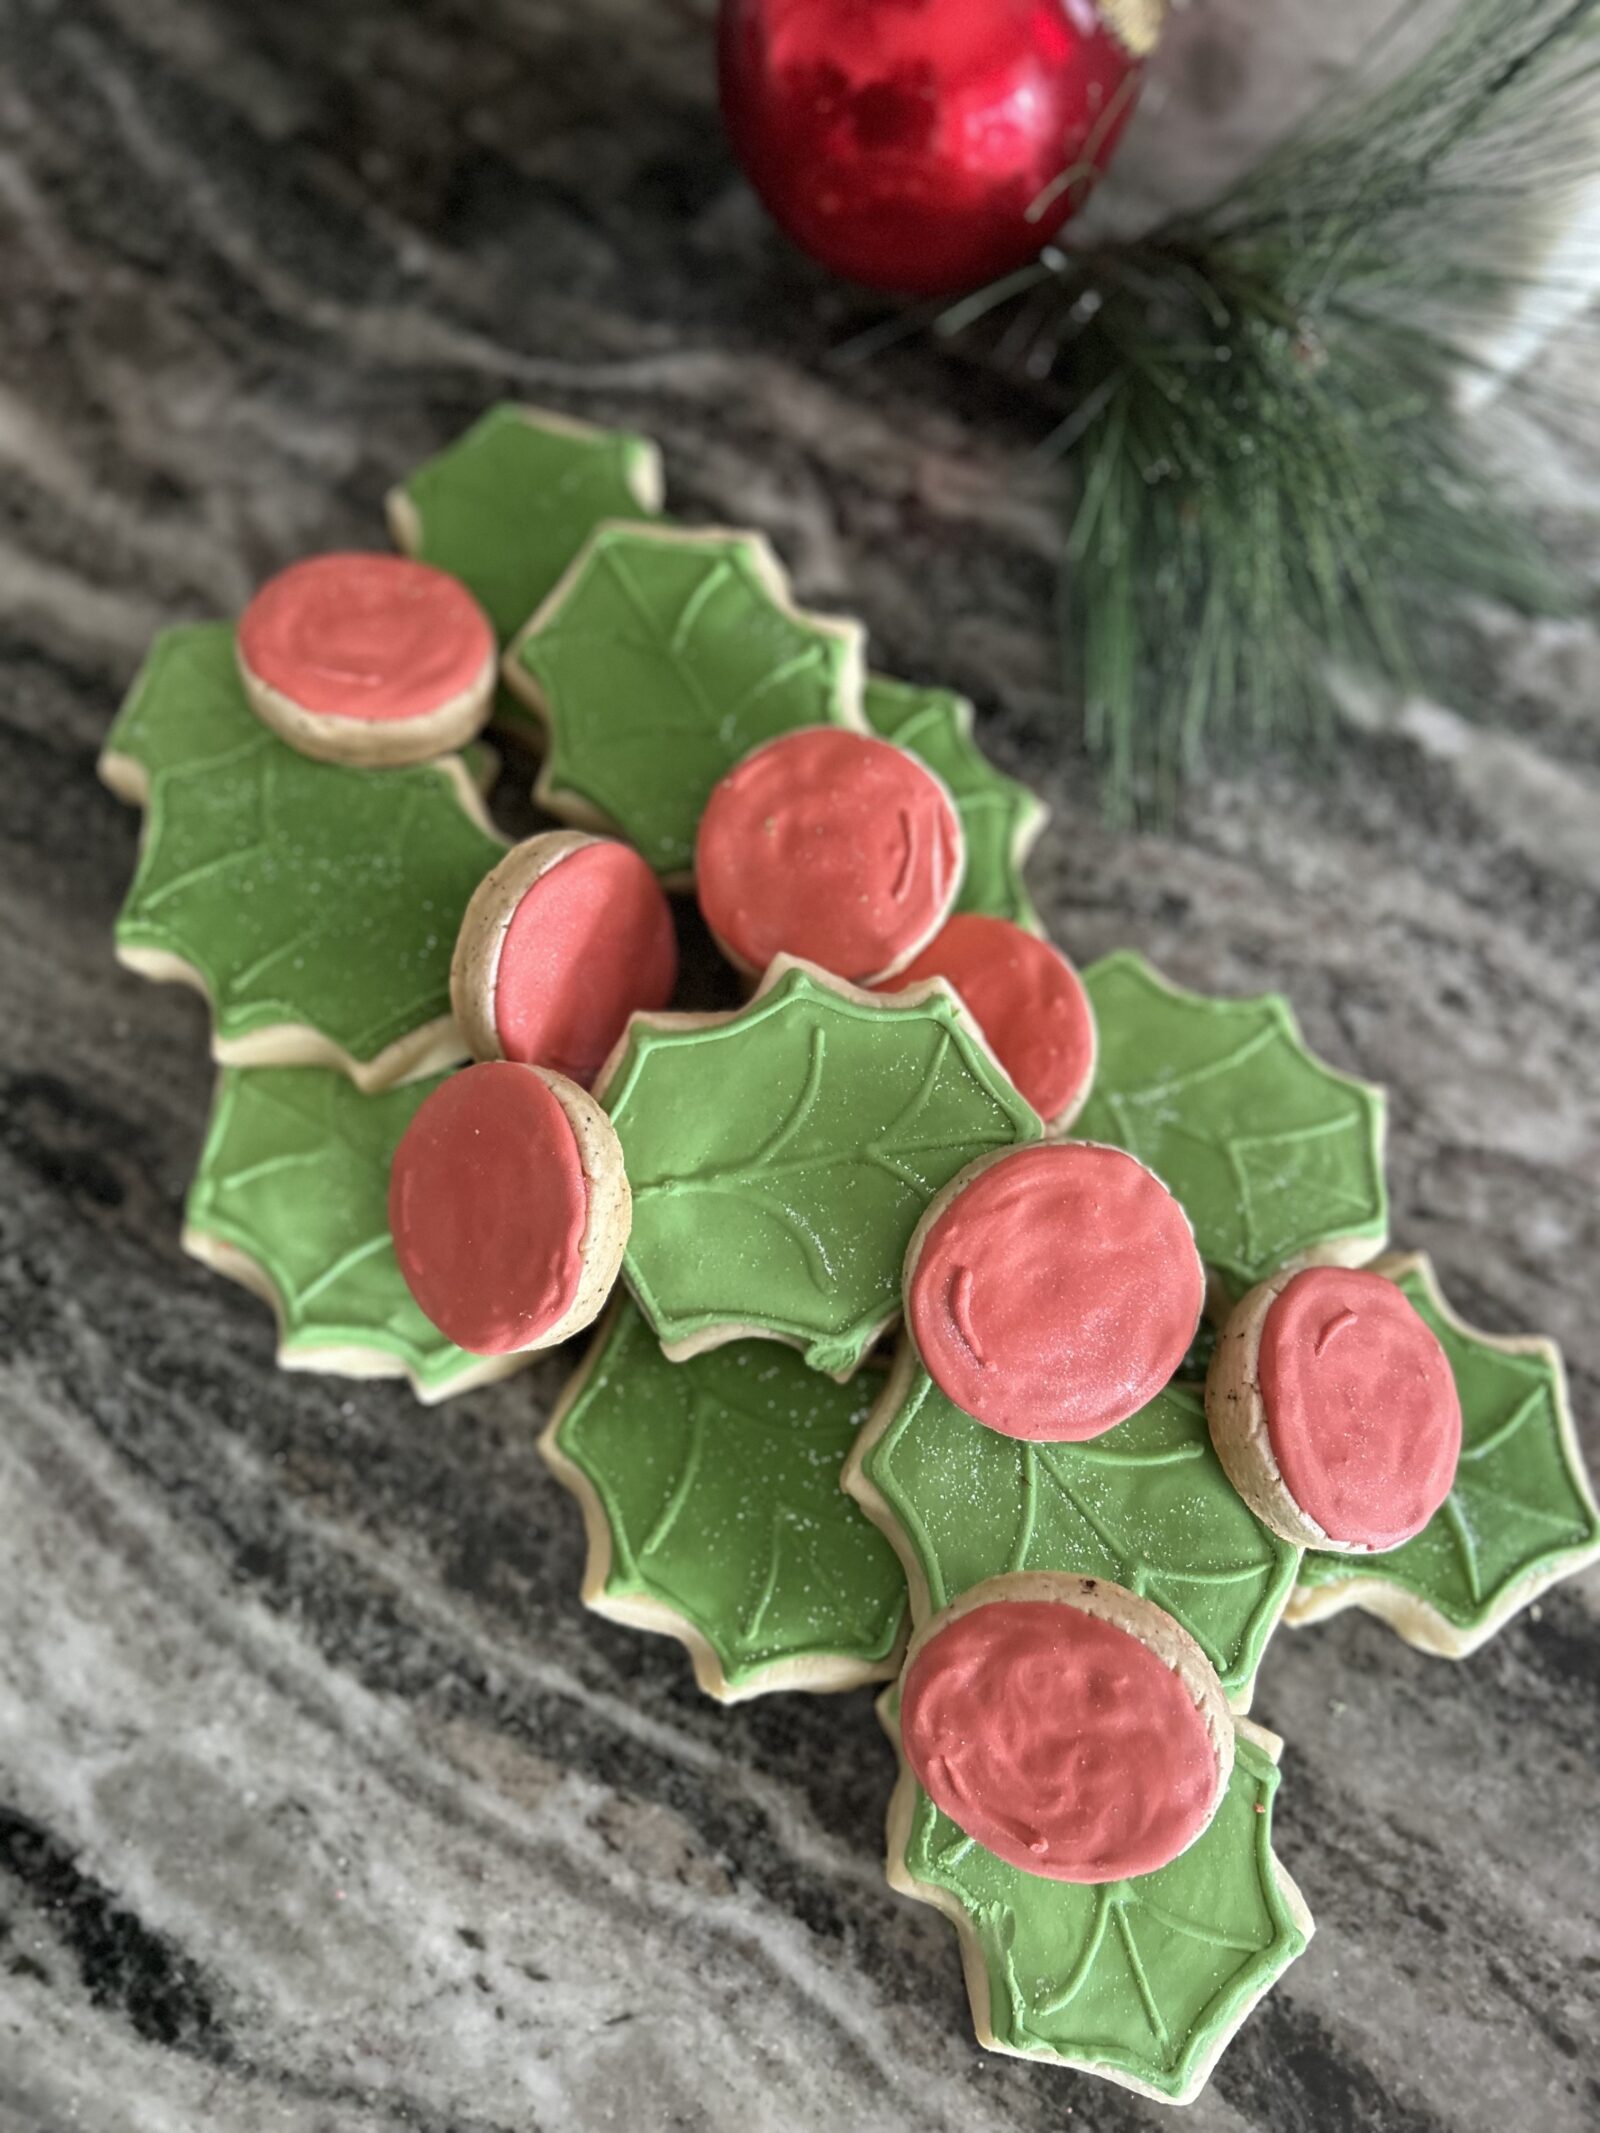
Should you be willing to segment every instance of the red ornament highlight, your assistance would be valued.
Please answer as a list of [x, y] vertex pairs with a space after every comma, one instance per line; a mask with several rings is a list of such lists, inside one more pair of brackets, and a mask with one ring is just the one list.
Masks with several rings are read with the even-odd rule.
[[1025, 265], [1076, 210], [1111, 154], [1136, 100], [1141, 66], [1090, 0], [723, 0], [718, 68], [723, 114], [734, 152], [774, 219], [811, 257], [841, 276], [887, 291], [938, 295], [968, 289]]

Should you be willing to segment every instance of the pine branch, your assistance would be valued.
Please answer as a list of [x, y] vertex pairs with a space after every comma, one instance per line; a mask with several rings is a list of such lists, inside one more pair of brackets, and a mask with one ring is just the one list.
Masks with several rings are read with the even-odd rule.
[[1472, 343], [1527, 290], [1526, 250], [1556, 197], [1600, 173], [1600, 0], [1465, 0], [1387, 85], [1349, 88], [1208, 210], [1176, 216], [1141, 242], [1078, 253], [1047, 252], [1036, 267], [948, 308], [935, 323], [940, 335], [992, 336], [992, 356], [1065, 395], [1062, 417], [1044, 447], [1072, 476], [1061, 602], [1068, 674], [1112, 815], [1165, 807], [1202, 766], [1315, 732], [1327, 713], [1329, 667], [1351, 663], [1409, 686], [1417, 674], [1410, 615], [1485, 594], [1537, 612], [1561, 603], [1560, 573], [1490, 474], [1460, 405], [1462, 383], [1485, 362]]

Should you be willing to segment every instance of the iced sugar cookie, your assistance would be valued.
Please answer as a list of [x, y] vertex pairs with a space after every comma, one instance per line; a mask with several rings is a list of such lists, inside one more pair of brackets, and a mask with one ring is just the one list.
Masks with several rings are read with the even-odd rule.
[[1220, 1685], [1198, 1645], [1163, 1611], [1113, 1583], [1055, 1573], [1022, 1573], [994, 1578], [974, 1588], [917, 1632], [908, 1652], [900, 1693], [901, 1740], [907, 1761], [935, 1806], [995, 1856], [1027, 1873], [1082, 1885], [1112, 1882], [1160, 1870], [1202, 1836], [1220, 1803], [1233, 1762], [1233, 1724]]
[[506, 1062], [473, 1065], [446, 1080], [420, 1108], [395, 1153], [389, 1188], [389, 1224], [401, 1273], [422, 1311], [448, 1338], [476, 1355], [506, 1355], [554, 1345], [593, 1321], [614, 1283], [629, 1229], [629, 1191], [616, 1138], [603, 1112], [578, 1085], [545, 1069]]
[[1003, 1434], [1038, 1441], [1083, 1441], [1097, 1436], [1135, 1413], [1173, 1378], [1193, 1338], [1204, 1300], [1204, 1273], [1185, 1214], [1159, 1179], [1121, 1150], [1074, 1142], [1008, 1152], [972, 1165], [936, 1196], [918, 1224], [906, 1258], [904, 1291], [907, 1326], [930, 1375], [957, 1406]]
[[812, 728], [779, 737], [755, 750], [716, 784], [701, 819], [696, 846], [696, 887], [702, 914], [724, 954], [747, 976], [759, 975], [778, 953], [799, 957], [852, 982], [871, 986], [893, 975], [937, 933], [952, 906], [964, 864], [960, 822], [948, 790], [914, 756], [884, 740], [831, 728]]
[[205, 1146], [187, 1197], [182, 1242], [188, 1253], [268, 1302], [278, 1319], [280, 1367], [362, 1378], [406, 1376], [420, 1400], [430, 1404], [510, 1372], [521, 1358], [472, 1356], [446, 1339], [424, 1316], [400, 1275], [388, 1227], [387, 1202], [393, 1152], [419, 1107], [439, 1084], [436, 1078], [367, 1096], [336, 1069], [301, 1067], [226, 1068], [220, 1076]]
[[1231, 1312], [1206, 1377], [1206, 1408], [1214, 1442], [1230, 1477], [1259, 1516], [1290, 1540], [1335, 1551], [1393, 1549], [1420, 1532], [1450, 1493], [1461, 1448], [1461, 1407], [1441, 1343], [1397, 1286], [1372, 1271], [1319, 1266], [1278, 1277], [1249, 1293]]
[[206, 994], [213, 1010], [213, 1053], [220, 1063], [245, 1066], [319, 1064], [338, 1067], [369, 1093], [453, 1063], [465, 1055], [449, 1002], [449, 959], [459, 920], [480, 880], [504, 853], [460, 756], [405, 768], [359, 768], [313, 762], [252, 716], [237, 669], [231, 626], [205, 623], [160, 634], [108, 736], [100, 771], [111, 788], [147, 807], [138, 868], [115, 925], [118, 960], [150, 978], [188, 982]]
[[839, 1468], [875, 1389], [869, 1372], [844, 1385], [807, 1367], [797, 1352], [767, 1341], [731, 1343], [682, 1363], [669, 1362], [638, 1307], [619, 1296], [540, 1442], [548, 1464], [582, 1504], [589, 1546], [582, 1597], [609, 1618], [675, 1637], [688, 1648], [701, 1689], [726, 1702], [780, 1689], [837, 1690], [888, 1678], [897, 1670], [906, 1598], [903, 1576], [888, 1544], [838, 1487]]
[[753, 533], [623, 525], [600, 527], [504, 656], [506, 684], [544, 721], [550, 741], [536, 796], [549, 811], [577, 826], [621, 833], [671, 884], [689, 884], [699, 817], [717, 780], [758, 743], [796, 728], [826, 723], [862, 730], [862, 634], [858, 625], [803, 612], [794, 605], [784, 573], [768, 545]]
[[1054, 1132], [1064, 1131], [1081, 1108], [1093, 1079], [1096, 1051], [1095, 1021], [1082, 980], [1068, 960], [1047, 941], [1004, 918], [958, 913], [883, 989], [894, 990], [938, 976], [950, 982], [973, 1014], [994, 1052], [1019, 1089]]
[[420, 466], [390, 493], [387, 504], [391, 533], [405, 554], [453, 575], [474, 594], [502, 642], [508, 640], [552, 590], [595, 527], [603, 521], [653, 517], [662, 509], [663, 475], [659, 449], [644, 437], [592, 427], [546, 411], [508, 403], [489, 409], [458, 440]]
[[1099, 1050], [1094, 1086], [1073, 1127], [1081, 1136], [1125, 1148], [1163, 1179], [1191, 1218], [1202, 1255], [1231, 1300], [1294, 1260], [1362, 1264], [1382, 1248], [1388, 1226], [1383, 1165], [1384, 1101], [1381, 1090], [1324, 1066], [1307, 1048], [1288, 1004], [1275, 994], [1252, 999], [1210, 998], [1170, 985], [1139, 955], [1122, 951], [1089, 967], [1083, 975], [1097, 1024]]
[[898, 996], [864, 993], [803, 964], [779, 957], [747, 1008], [728, 1016], [637, 1017], [596, 1088], [620, 1139], [635, 1201], [626, 1279], [670, 1357], [681, 1359], [728, 1340], [760, 1333], [798, 1345], [814, 1367], [847, 1376], [898, 1312], [900, 1271], [911, 1234], [930, 1198], [976, 1157], [1040, 1138], [1041, 1123], [1000, 1069], [952, 992], [938, 984]]
[[1462, 1446], [1452, 1490], [1421, 1532], [1398, 1548], [1362, 1554], [1307, 1551], [1287, 1619], [1301, 1625], [1353, 1606], [1386, 1620], [1413, 1646], [1457, 1659], [1474, 1651], [1548, 1587], [1600, 1560], [1600, 1519], [1573, 1423], [1560, 1354], [1548, 1339], [1484, 1334], [1460, 1320], [1443, 1296], [1430, 1261], [1424, 1255], [1398, 1255], [1377, 1261], [1372, 1271], [1393, 1281], [1437, 1338], [1448, 1360], [1462, 1409]]
[[[905, 1756], [888, 1818], [888, 1878], [896, 1890], [939, 1909], [957, 1928], [975, 2031], [985, 2047], [1031, 2060], [1078, 2068], [1162, 2102], [1185, 2104], [1199, 2094], [1224, 2048], [1258, 2000], [1304, 1950], [1313, 1934], [1311, 1915], [1271, 1846], [1280, 1743], [1245, 1720], [1237, 1728], [1232, 1772], [1221, 1804], [1205, 1833], [1169, 1865], [1152, 1874], [1091, 1886], [1061, 1882], [1014, 1867], [967, 1836], [921, 1788]], [[894, 1691], [879, 1702], [886, 1727], [898, 1742]]]
[[571, 831], [547, 833], [522, 842], [485, 878], [466, 910], [450, 971], [453, 1010], [475, 1058], [547, 1066], [587, 1087], [622, 1036], [631, 1013], [665, 1008], [676, 982], [678, 959], [672, 912], [656, 876], [634, 850], [614, 840]]
[[312, 557], [287, 567], [259, 590], [240, 618], [236, 648], [246, 692], [255, 714], [302, 753], [323, 760], [357, 765], [412, 764], [426, 761], [471, 740], [487, 720], [496, 674], [496, 646], [488, 620], [461, 583], [427, 565], [389, 555], [345, 552]]
[[1293, 1590], [1302, 1552], [1260, 1523], [1230, 1483], [1212, 1444], [1198, 1390], [1170, 1384], [1133, 1417], [1088, 1443], [1037, 1444], [999, 1434], [958, 1409], [927, 1375], [908, 1340], [902, 1340], [894, 1367], [845, 1467], [844, 1486], [892, 1542], [906, 1571], [914, 1623], [920, 1624], [972, 1587], [1007, 1571], [1058, 1571], [1110, 1580], [1165, 1609], [1200, 1645], [1235, 1710], [1247, 1710], [1260, 1658]]

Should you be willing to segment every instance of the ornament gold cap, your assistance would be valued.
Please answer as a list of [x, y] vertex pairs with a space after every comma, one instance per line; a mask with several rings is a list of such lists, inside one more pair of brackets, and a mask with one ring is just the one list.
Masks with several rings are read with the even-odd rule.
[[1127, 51], [1139, 59], [1147, 56], [1157, 45], [1171, 7], [1171, 0], [1098, 0], [1099, 11], [1108, 27]]

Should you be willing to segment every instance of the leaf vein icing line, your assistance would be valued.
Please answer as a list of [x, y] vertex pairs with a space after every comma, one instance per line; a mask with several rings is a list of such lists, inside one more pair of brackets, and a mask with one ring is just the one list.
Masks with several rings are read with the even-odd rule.
[[[666, 636], [643, 594], [613, 546], [605, 549], [605, 559], [612, 575], [643, 624], [649, 643], [659, 650], [664, 650], [672, 660], [673, 669], [702, 718], [710, 728], [716, 725], [716, 712], [692, 663], [685, 663], [676, 641], [676, 631], [671, 638]], [[729, 566], [729, 559], [725, 558], [714, 568], [725, 572]]]
[[241, 1169], [210, 1180], [210, 1189], [214, 1197], [235, 1194], [274, 1176], [312, 1164], [320, 1166], [327, 1161], [327, 1150], [322, 1147], [288, 1151], [262, 1159]]
[[670, 641], [670, 649], [675, 656], [682, 656], [694, 631], [703, 609], [733, 574], [732, 560], [724, 556], [704, 575], [684, 603], [674, 627]]
[[1163, 2059], [1171, 2059], [1172, 2039], [1150, 1983], [1147, 1969], [1139, 1952], [1128, 1913], [1128, 1899], [1118, 1898], [1113, 1901], [1114, 1918], [1128, 1965], [1148, 2023], [1155, 2037]]
[[1024, 1441], [1020, 1447], [1020, 1462], [1022, 1481], [1022, 1509], [1009, 1568], [1013, 1573], [1022, 1571], [1025, 1567], [1035, 1534], [1038, 1512], [1038, 1461], [1034, 1446]]
[[357, 1266], [391, 1248], [391, 1236], [385, 1231], [348, 1250], [299, 1293], [298, 1302], [301, 1309]]
[[1480, 1442], [1462, 1450], [1460, 1464], [1476, 1463], [1493, 1455], [1524, 1427], [1536, 1410], [1544, 1404], [1548, 1392], [1543, 1382], [1533, 1385], [1510, 1415]]
[[705, 1439], [704, 1418], [701, 1399], [697, 1397], [691, 1401], [689, 1447], [668, 1499], [639, 1547], [640, 1559], [659, 1550], [670, 1536], [689, 1500], [697, 1477]]
[[1112, 1905], [1110, 1889], [1103, 1887], [1096, 1890], [1094, 1917], [1080, 1954], [1061, 1987], [1038, 2007], [1037, 2013], [1040, 2020], [1049, 2021], [1066, 2012], [1089, 1978], [1100, 1955], [1111, 1915]]
[[768, 1564], [764, 1580], [753, 1609], [748, 1613], [742, 1633], [743, 1641], [752, 1646], [760, 1636], [766, 1615], [776, 1592], [780, 1571], [780, 1557], [783, 1521], [775, 1506], [771, 1520]]
[[1477, 1546], [1463, 1514], [1456, 1492], [1452, 1490], [1442, 1507], [1441, 1515], [1449, 1532], [1473, 1602], [1476, 1606], [1482, 1603], [1483, 1595]]
[[233, 847], [170, 878], [143, 896], [140, 900], [144, 916], [152, 913], [176, 896], [247, 861], [264, 856], [269, 850], [268, 842], [262, 838], [249, 845]]
[[1119, 1093], [1119, 1100], [1135, 1101], [1143, 1105], [1162, 1102], [1173, 1096], [1190, 1094], [1195, 1089], [1246, 1064], [1284, 1034], [1275, 1019], [1269, 1021], [1242, 1040], [1230, 1051], [1215, 1059], [1176, 1075], [1151, 1081]]
[[727, 723], [736, 729], [739, 723], [764, 697], [794, 680], [810, 667], [822, 665], [826, 661], [828, 646], [814, 645], [794, 654], [751, 684], [735, 701], [725, 715]]

